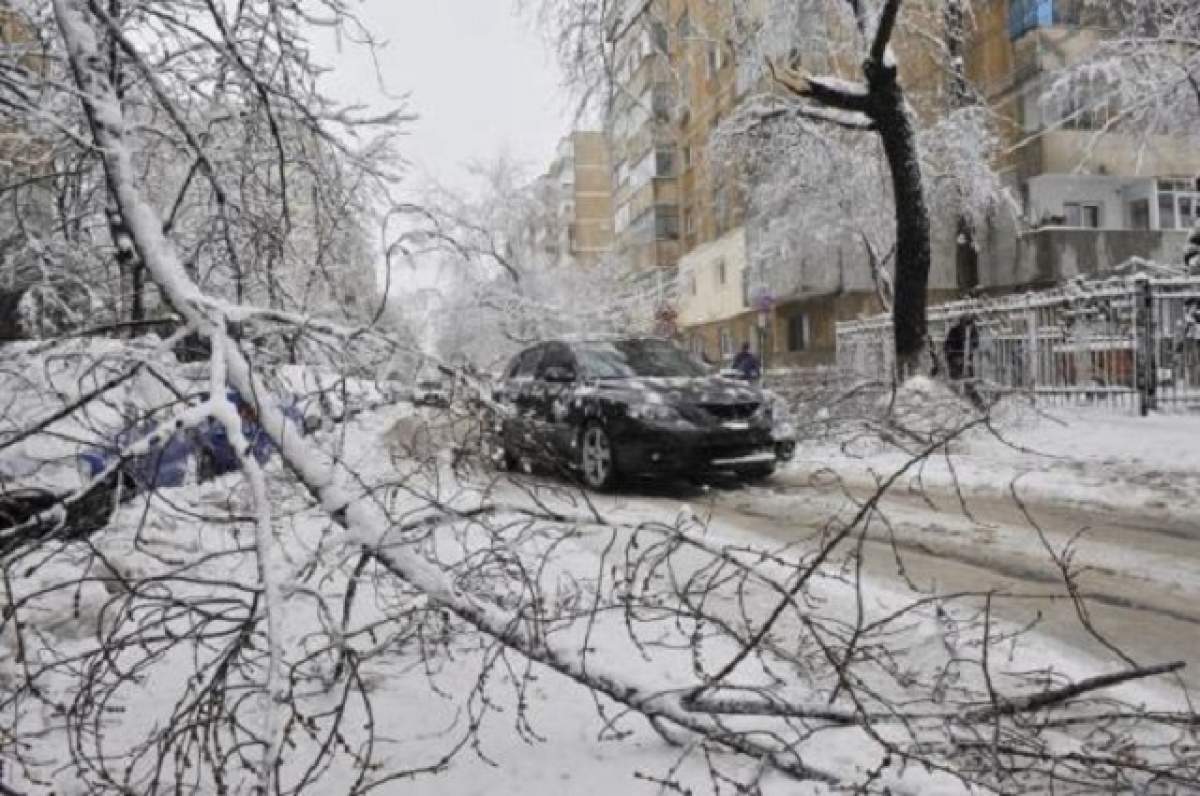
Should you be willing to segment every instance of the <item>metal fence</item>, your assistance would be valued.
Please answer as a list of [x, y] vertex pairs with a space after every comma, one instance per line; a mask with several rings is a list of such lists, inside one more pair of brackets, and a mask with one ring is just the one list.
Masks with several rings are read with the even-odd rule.
[[[1200, 278], [1154, 279], [1134, 277], [1094, 281], [1075, 281], [1055, 290], [989, 299], [967, 300], [933, 307], [928, 311], [930, 343], [941, 373], [985, 392], [1025, 391], [1044, 403], [1098, 405], [1130, 412], [1167, 411], [1200, 411]], [[895, 367], [891, 317], [879, 316], [837, 324], [837, 358], [840, 369], [862, 378], [890, 381]]]

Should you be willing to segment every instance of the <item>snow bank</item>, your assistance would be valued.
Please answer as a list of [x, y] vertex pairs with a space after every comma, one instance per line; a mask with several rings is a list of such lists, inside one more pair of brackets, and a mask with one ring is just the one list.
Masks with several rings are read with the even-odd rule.
[[[990, 423], [973, 428], [950, 444], [950, 459], [940, 452], [913, 469], [901, 488], [919, 481], [923, 489], [966, 489], [978, 495], [1007, 496], [1015, 481], [1025, 499], [1098, 509], [1117, 508], [1184, 517], [1200, 512], [1200, 415], [1154, 415], [1143, 418], [1088, 409], [1040, 410], [1021, 398], [1006, 399], [992, 411]], [[865, 417], [841, 423], [825, 437], [804, 441], [788, 470], [793, 479], [828, 468], [850, 483], [873, 483], [875, 475], [893, 472], [906, 464], [928, 436], [950, 431], [976, 417], [968, 404], [944, 386], [923, 379], [898, 391], [893, 412], [899, 428], [917, 432], [916, 439], [898, 432], [887, 423]]]
[[979, 415], [971, 404], [944, 382], [924, 376], [915, 376], [906, 381], [892, 394], [881, 396], [877, 402], [877, 407], [895, 424], [907, 432], [926, 440], [933, 440], [945, 436], [975, 419]]

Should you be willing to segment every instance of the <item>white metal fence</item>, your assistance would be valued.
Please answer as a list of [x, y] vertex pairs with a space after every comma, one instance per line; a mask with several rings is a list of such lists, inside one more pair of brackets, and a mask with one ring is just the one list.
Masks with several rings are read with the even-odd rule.
[[[1097, 404], [1128, 411], [1200, 411], [1200, 278], [1153, 279], [1130, 277], [1096, 281], [1077, 281], [1050, 291], [988, 299], [968, 300], [932, 307], [928, 313], [930, 342], [941, 372], [985, 392], [1025, 391], [1048, 403]], [[879, 316], [837, 324], [837, 357], [839, 368], [862, 378], [890, 381], [894, 366], [891, 317]]]

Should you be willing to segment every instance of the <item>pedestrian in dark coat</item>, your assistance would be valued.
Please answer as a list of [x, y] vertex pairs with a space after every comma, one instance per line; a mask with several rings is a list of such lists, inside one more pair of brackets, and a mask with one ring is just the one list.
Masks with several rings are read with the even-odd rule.
[[757, 380], [761, 375], [761, 365], [757, 357], [750, 349], [749, 343], [743, 343], [740, 351], [735, 357], [732, 363], [732, 368], [740, 373], [745, 379], [750, 381]]

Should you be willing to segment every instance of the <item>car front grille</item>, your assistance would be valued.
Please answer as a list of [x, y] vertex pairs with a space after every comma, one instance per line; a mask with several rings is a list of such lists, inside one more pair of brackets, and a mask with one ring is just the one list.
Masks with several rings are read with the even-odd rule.
[[730, 421], [749, 420], [759, 409], [760, 403], [750, 403], [718, 404], [700, 404], [700, 408], [717, 419], [723, 421]]

